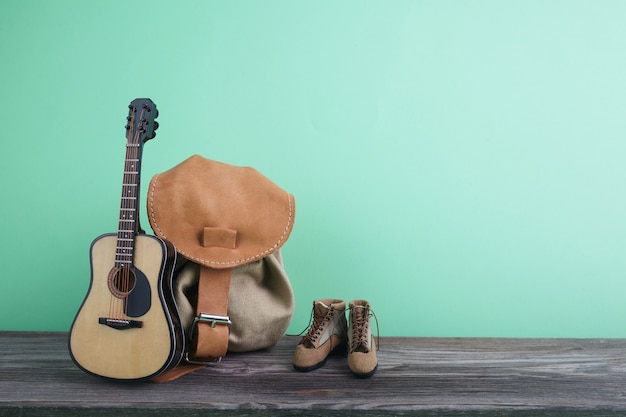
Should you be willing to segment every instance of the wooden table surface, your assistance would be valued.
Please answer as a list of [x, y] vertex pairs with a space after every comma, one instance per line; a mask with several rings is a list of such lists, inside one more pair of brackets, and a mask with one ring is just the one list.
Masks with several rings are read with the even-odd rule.
[[354, 378], [348, 370], [345, 357], [331, 357], [325, 367], [309, 373], [299, 373], [292, 370], [291, 359], [298, 337], [285, 336], [273, 349], [253, 353], [229, 354], [219, 366], [204, 369], [166, 384], [117, 382], [87, 375], [74, 366], [67, 353], [67, 333], [0, 332], [0, 416], [114, 416], [287, 415], [324, 415], [515, 416], [626, 416], [626, 339], [511, 339], [465, 338], [380, 338], [379, 370], [373, 377], [363, 380]]

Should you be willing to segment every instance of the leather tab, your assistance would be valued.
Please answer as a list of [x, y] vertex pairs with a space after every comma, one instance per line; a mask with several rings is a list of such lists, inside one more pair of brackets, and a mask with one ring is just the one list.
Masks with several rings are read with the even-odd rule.
[[217, 247], [231, 249], [236, 249], [237, 231], [232, 229], [221, 227], [204, 227], [203, 232], [201, 245], [204, 247]]

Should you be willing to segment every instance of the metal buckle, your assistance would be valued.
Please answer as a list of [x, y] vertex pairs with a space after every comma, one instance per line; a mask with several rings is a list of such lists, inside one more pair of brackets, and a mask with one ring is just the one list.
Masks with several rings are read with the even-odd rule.
[[194, 318], [192, 325], [192, 333], [197, 326], [197, 322], [205, 322], [210, 324], [210, 327], [215, 328], [216, 324], [227, 325], [230, 327], [232, 324], [228, 316], [213, 315], [204, 313], [200, 313], [200, 315]]
[[[200, 313], [199, 316], [195, 317], [192, 323], [190, 334], [190, 340], [192, 340], [194, 332], [197, 330], [198, 323], [209, 323], [210, 327], [214, 328], [218, 325], [227, 325], [230, 329], [232, 323], [228, 316], [215, 315], [203, 313]], [[212, 361], [203, 361], [191, 359], [188, 350], [185, 355], [185, 361], [192, 364], [196, 364], [209, 366], [213, 366], [218, 365], [221, 361], [223, 357], [219, 357]]]

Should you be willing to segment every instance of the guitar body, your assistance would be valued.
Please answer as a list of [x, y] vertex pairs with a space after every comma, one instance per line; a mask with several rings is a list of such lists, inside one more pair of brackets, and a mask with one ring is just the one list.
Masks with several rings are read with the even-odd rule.
[[127, 380], [148, 379], [176, 366], [181, 360], [184, 350], [184, 339], [174, 301], [172, 286], [173, 269], [176, 258], [176, 252], [172, 244], [154, 236], [139, 234], [135, 236], [134, 246], [133, 279], [126, 297], [119, 297], [116, 278], [119, 271], [115, 266], [118, 234], [105, 234], [96, 239], [91, 245], [91, 282], [89, 290], [77, 314], [70, 331], [69, 348], [71, 356], [76, 365], [86, 372], [108, 378]]

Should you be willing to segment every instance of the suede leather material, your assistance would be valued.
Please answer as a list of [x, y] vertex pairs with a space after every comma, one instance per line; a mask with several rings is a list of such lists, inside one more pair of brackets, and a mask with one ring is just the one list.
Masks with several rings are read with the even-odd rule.
[[328, 357], [335, 349], [340, 348], [346, 344], [345, 338], [340, 337], [333, 333], [330, 338], [323, 344], [314, 348], [307, 348], [302, 344], [297, 345], [294, 352], [293, 361], [294, 366], [301, 369], [314, 368], [324, 363]]
[[[297, 370], [306, 372], [316, 369], [324, 364], [328, 356], [334, 351], [342, 347], [345, 352], [345, 347], [347, 340], [346, 334], [345, 301], [337, 299], [322, 299], [313, 301], [313, 318], [311, 326], [306, 336], [304, 336], [296, 347], [293, 358], [293, 365]], [[332, 314], [330, 311], [332, 307]]]
[[[370, 320], [370, 315], [371, 307], [369, 302], [365, 300], [354, 300], [349, 303], [349, 310], [348, 343], [349, 347], [348, 356], [348, 364], [349, 368], [357, 377], [364, 378], [369, 377], [375, 373], [378, 365], [376, 341], [373, 335]], [[364, 340], [360, 339], [364, 332], [365, 334]]]
[[[203, 265], [215, 268], [231, 268], [260, 259], [278, 250], [288, 238], [293, 228], [295, 213], [295, 203], [292, 195], [283, 190], [253, 168], [233, 166], [194, 155], [168, 171], [155, 175], [150, 182], [147, 200], [149, 221], [156, 235], [173, 242], [179, 253], [188, 259]], [[236, 232], [236, 247], [205, 245], [204, 229], [208, 228], [226, 228]]]
[[355, 374], [365, 376], [369, 376], [376, 370], [378, 363], [376, 351], [376, 344], [374, 339], [372, 338], [369, 352], [349, 352], [347, 357], [349, 369]]

